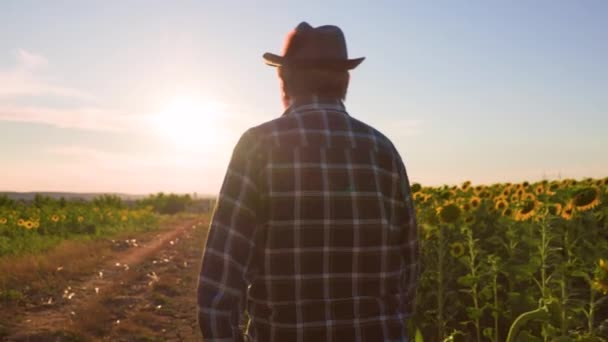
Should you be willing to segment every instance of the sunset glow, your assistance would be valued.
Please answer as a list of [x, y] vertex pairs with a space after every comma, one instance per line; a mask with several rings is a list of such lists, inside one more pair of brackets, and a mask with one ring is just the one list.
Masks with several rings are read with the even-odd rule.
[[159, 133], [165, 137], [171, 142], [182, 147], [201, 147], [217, 141], [222, 134], [222, 129], [219, 125], [217, 118], [220, 113], [220, 106], [211, 102], [189, 97], [175, 97], [159, 112], [153, 118], [154, 124]]

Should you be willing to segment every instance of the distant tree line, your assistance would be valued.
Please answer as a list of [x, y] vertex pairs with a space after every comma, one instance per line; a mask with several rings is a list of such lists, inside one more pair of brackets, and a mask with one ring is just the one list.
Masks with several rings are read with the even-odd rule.
[[[215, 203], [215, 199], [207, 198], [200, 198], [194, 199], [188, 194], [181, 195], [177, 194], [167, 194], [160, 192], [139, 200], [133, 201], [126, 201], [117, 195], [105, 194], [97, 196], [89, 201], [99, 207], [120, 209], [129, 208], [151, 208], [155, 213], [172, 215], [182, 212], [193, 212], [202, 213], [211, 211]], [[56, 198], [39, 194], [36, 194], [32, 200], [13, 199], [6, 195], [0, 195], [0, 207], [9, 208], [14, 208], [28, 206], [32, 206], [40, 208], [50, 205], [62, 208], [66, 207], [70, 203], [78, 202], [83, 203], [88, 201], [84, 199], [66, 199], [63, 197]]]

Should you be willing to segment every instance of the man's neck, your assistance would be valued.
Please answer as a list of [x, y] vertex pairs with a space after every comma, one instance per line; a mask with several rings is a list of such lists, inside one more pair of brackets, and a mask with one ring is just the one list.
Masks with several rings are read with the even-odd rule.
[[320, 104], [324, 104], [343, 105], [343, 101], [339, 98], [333, 97], [324, 97], [316, 95], [312, 95], [310, 96], [306, 96], [292, 97], [288, 98], [288, 101], [285, 101], [286, 109], [296, 107], [301, 105]]

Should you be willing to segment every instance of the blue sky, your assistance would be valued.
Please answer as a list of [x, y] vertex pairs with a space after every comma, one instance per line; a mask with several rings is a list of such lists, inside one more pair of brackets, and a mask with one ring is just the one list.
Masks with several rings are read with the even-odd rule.
[[[219, 188], [234, 142], [247, 127], [275, 118], [282, 112], [275, 70], [264, 65], [260, 56], [266, 51], [279, 52], [286, 33], [304, 19], [313, 25], [337, 24], [346, 32], [350, 57], [366, 56], [365, 62], [353, 72], [346, 105], [352, 115], [377, 127], [393, 140], [405, 160], [411, 180], [431, 185], [469, 181], [480, 183], [574, 177], [608, 177], [607, 133], [608, 123], [608, 3], [601, 1], [384, 1], [375, 3], [359, 1], [217, 1], [52, 1], [1, 1], [0, 7], [0, 190], [37, 191], [115, 191], [141, 193], [160, 191], [215, 193]], [[176, 115], [166, 120], [187, 102], [192, 116]], [[154, 121], [163, 112], [165, 121]]]

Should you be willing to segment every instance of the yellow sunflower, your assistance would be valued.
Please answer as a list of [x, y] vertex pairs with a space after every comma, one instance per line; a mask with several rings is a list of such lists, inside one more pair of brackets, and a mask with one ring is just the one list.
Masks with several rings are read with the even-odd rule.
[[40, 225], [39, 221], [34, 221], [33, 224], [33, 228], [39, 228], [40, 226]]
[[425, 194], [421, 192], [416, 192], [414, 193], [413, 194], [413, 199], [416, 201], [418, 201], [424, 198], [425, 196]]
[[479, 197], [475, 196], [470, 199], [469, 204], [470, 204], [472, 208], [478, 208], [480, 206], [481, 200]]
[[534, 194], [530, 193], [525, 193], [522, 198], [523, 201], [534, 201], [536, 200], [536, 196]]
[[464, 213], [465, 212], [469, 212], [471, 210], [471, 206], [470, 203], [466, 202], [461, 205], [461, 208]]
[[80, 224], [81, 223], [84, 221], [84, 217], [82, 216], [78, 216], [77, 220]]
[[464, 255], [465, 249], [464, 245], [461, 243], [459, 242], [455, 242], [450, 245], [450, 254], [455, 258], [462, 257], [460, 256]]
[[0, 224], [4, 225], [5, 224], [8, 222], [7, 218], [3, 217], [0, 217]]
[[508, 207], [508, 203], [505, 199], [501, 198], [500, 199], [496, 201], [495, 206], [496, 209], [502, 211], [506, 208]]
[[464, 191], [466, 191], [470, 189], [471, 185], [471, 181], [466, 181], [462, 183], [461, 188]]
[[543, 184], [540, 184], [535, 187], [534, 191], [536, 194], [537, 195], [541, 195], [545, 193], [545, 188]]
[[128, 219], [127, 215], [122, 215], [121, 218], [122, 221], [127, 221]]
[[22, 227], [24, 226], [26, 221], [22, 219], [19, 219], [17, 223], [18, 226]]
[[446, 205], [437, 209], [440, 220], [445, 223], [452, 223], [456, 222], [459, 218], [461, 214], [461, 209], [457, 205], [453, 203], [450, 203]]
[[563, 208], [562, 209], [560, 215], [563, 219], [567, 220], [571, 220], [574, 214], [575, 210], [575, 208], [571, 201]]
[[51, 220], [51, 221], [56, 222], [58, 222], [60, 219], [59, 215], [55, 214], [56, 215], [52, 215]]
[[528, 220], [534, 216], [536, 210], [538, 205], [538, 201], [527, 201], [517, 212], [515, 216], [515, 219], [519, 221], [524, 221]]
[[520, 188], [516, 191], [515, 195], [516, 193], [516, 195], [521, 198], [525, 193], [526, 193], [524, 189]]
[[592, 283], [593, 287], [595, 290], [604, 294], [608, 294], [608, 282], [603, 280], [598, 279], [594, 279]]
[[503, 197], [508, 197], [511, 193], [511, 189], [512, 188], [508, 187], [504, 189], [503, 190], [501, 194]]
[[589, 187], [578, 192], [574, 197], [572, 202], [575, 207], [577, 211], [586, 211], [595, 208], [600, 202], [600, 190], [595, 187]]
[[34, 222], [33, 222], [29, 220], [25, 221], [23, 226], [27, 229], [29, 230], [30, 229], [34, 228]]

